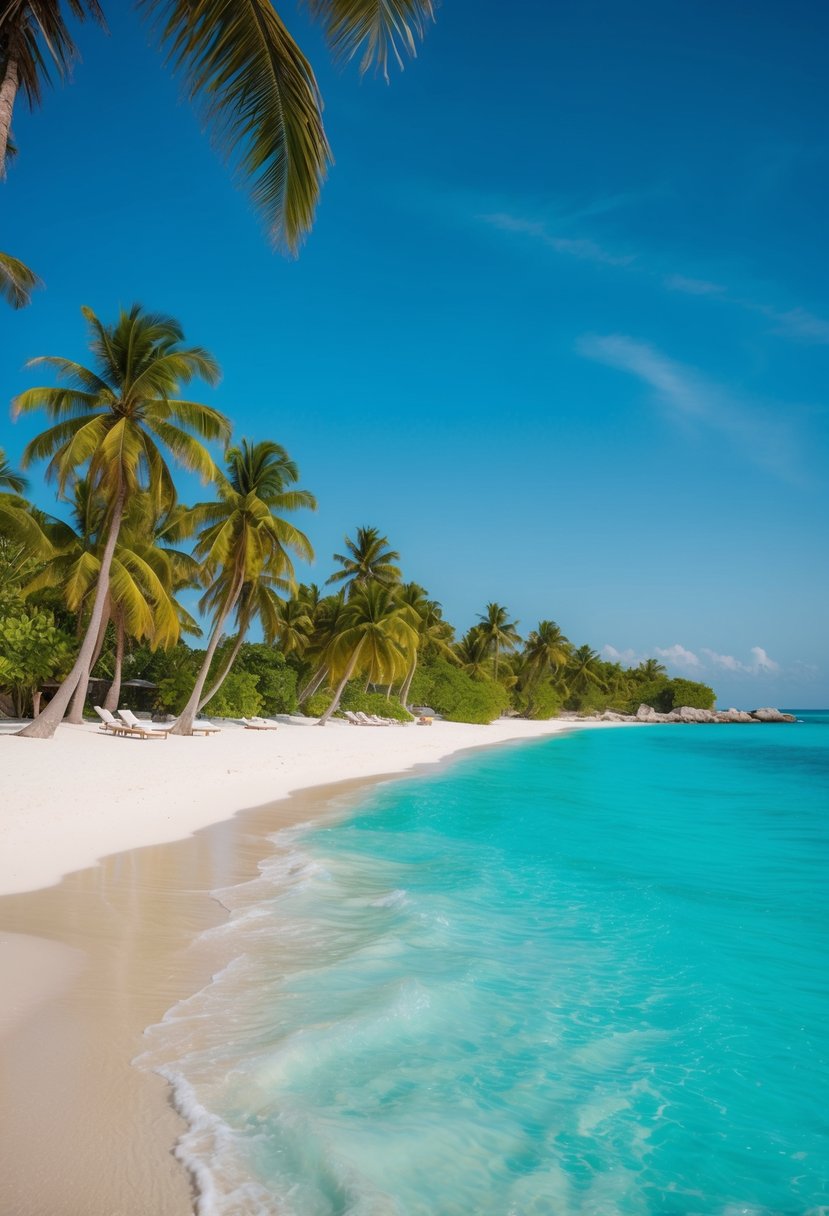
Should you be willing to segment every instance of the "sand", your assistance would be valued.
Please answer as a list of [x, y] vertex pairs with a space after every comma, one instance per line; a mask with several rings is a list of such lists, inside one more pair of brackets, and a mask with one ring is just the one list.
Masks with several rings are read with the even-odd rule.
[[337, 813], [373, 780], [439, 761], [470, 748], [549, 736], [573, 724], [504, 722], [485, 727], [438, 723], [430, 727], [360, 729], [333, 722], [322, 730], [296, 719], [272, 733], [229, 728], [213, 737], [146, 742], [105, 736], [93, 727], [62, 727], [52, 742], [0, 737], [0, 1208], [5, 1216], [186, 1216], [195, 1209], [191, 1181], [171, 1152], [182, 1127], [163, 1080], [131, 1065], [143, 1048], [142, 1032], [176, 1002], [202, 987], [225, 961], [198, 935], [226, 914], [209, 892], [256, 876], [257, 865], [273, 847], [267, 837], [279, 828]]

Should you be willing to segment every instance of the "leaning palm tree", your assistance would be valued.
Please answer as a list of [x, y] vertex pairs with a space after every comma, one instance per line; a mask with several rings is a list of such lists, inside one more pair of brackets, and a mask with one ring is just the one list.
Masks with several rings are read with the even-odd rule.
[[8, 254], [0, 252], [0, 296], [16, 310], [29, 305], [32, 291], [41, 285], [41, 280], [31, 269], [18, 259]]
[[395, 563], [400, 560], [400, 554], [389, 548], [388, 538], [380, 534], [378, 529], [358, 527], [355, 541], [345, 536], [346, 554], [334, 554], [334, 560], [343, 567], [329, 577], [326, 584], [341, 583], [351, 592], [372, 582], [387, 586], [393, 586], [399, 583], [401, 576], [400, 568]]
[[[329, 672], [330, 651], [332, 642], [341, 629], [347, 601], [344, 590], [340, 589], [336, 594], [325, 597], [319, 601], [312, 614], [313, 625], [305, 655], [311, 662], [306, 682], [298, 694], [298, 700], [301, 705], [321, 687]], [[307, 601], [299, 588], [303, 603]]]
[[[149, 19], [155, 40], [166, 50], [168, 61], [184, 78], [188, 98], [198, 106], [217, 146], [234, 164], [274, 239], [294, 252], [311, 226], [321, 184], [332, 157], [322, 122], [322, 101], [313, 70], [270, 0], [134, 0]], [[62, 76], [75, 51], [62, 14], [65, 7], [75, 16], [102, 19], [98, 0], [4, 0], [0, 24], [0, 172], [2, 168], [17, 90], [22, 88], [30, 105], [37, 105], [51, 62]], [[322, 24], [333, 54], [347, 60], [361, 53], [361, 71], [375, 65], [387, 76], [389, 58], [403, 66], [403, 54], [414, 55], [428, 20], [433, 19], [435, 0], [306, 0], [311, 15]]]
[[443, 618], [440, 604], [436, 601], [429, 599], [425, 589], [415, 583], [407, 583], [400, 588], [399, 595], [400, 601], [409, 607], [418, 640], [411, 653], [410, 665], [399, 694], [401, 704], [406, 708], [420, 653], [427, 649], [457, 665], [458, 659], [451, 644], [453, 628]]
[[417, 633], [411, 621], [411, 610], [399, 600], [393, 589], [376, 582], [359, 587], [345, 605], [339, 630], [328, 648], [329, 669], [339, 674], [340, 679], [332, 700], [318, 724], [324, 726], [338, 707], [342, 693], [348, 681], [361, 670], [372, 672], [383, 682], [391, 683], [406, 672], [411, 652], [417, 645]]
[[488, 603], [485, 614], [479, 616], [480, 624], [476, 627], [494, 656], [494, 677], [498, 679], [498, 666], [500, 653], [514, 651], [520, 642], [520, 636], [517, 631], [517, 622], [510, 621], [508, 609], [496, 603]]
[[180, 387], [197, 377], [214, 384], [219, 374], [215, 359], [202, 348], [184, 346], [181, 325], [171, 318], [146, 312], [137, 304], [111, 325], [104, 325], [88, 307], [82, 310], [89, 327], [95, 369], [61, 357], [46, 356], [31, 360], [29, 366], [45, 365], [53, 369], [61, 385], [28, 389], [13, 401], [15, 416], [43, 409], [55, 423], [27, 446], [22, 463], [49, 457], [46, 476], [56, 481], [60, 495], [77, 471], [84, 468], [92, 490], [106, 501], [105, 536], [95, 594], [87, 628], [75, 663], [48, 706], [21, 734], [31, 737], [52, 737], [80, 680], [87, 675], [109, 594], [110, 570], [125, 510], [133, 494], [144, 488], [159, 507], [175, 502], [175, 488], [162, 450], [167, 449], [180, 464], [208, 479], [216, 472], [214, 462], [200, 440], [228, 439], [230, 427], [226, 418], [213, 408], [178, 397]]
[[[213, 625], [205, 655], [189, 699], [174, 728], [174, 734], [191, 734], [212, 662], [227, 621], [240, 604], [245, 588], [263, 578], [280, 580], [280, 588], [287, 590], [293, 583], [292, 553], [307, 561], [313, 560], [313, 549], [306, 535], [276, 512], [316, 507], [315, 497], [306, 490], [292, 488], [300, 476], [296, 465], [280, 445], [267, 441], [253, 444], [246, 440], [226, 452], [226, 475], [216, 471], [217, 501], [202, 503], [193, 508], [193, 517], [203, 529], [195, 547], [195, 556], [202, 561], [206, 578], [212, 581], [208, 591], [208, 603], [213, 609]], [[243, 610], [237, 621], [237, 635], [243, 637], [252, 618]]]

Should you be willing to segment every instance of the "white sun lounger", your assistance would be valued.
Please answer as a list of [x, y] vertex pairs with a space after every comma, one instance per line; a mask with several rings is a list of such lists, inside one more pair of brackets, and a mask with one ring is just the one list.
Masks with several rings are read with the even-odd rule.
[[169, 733], [170, 727], [162, 726], [155, 726], [150, 723], [140, 720], [128, 709], [118, 710], [118, 715], [129, 729], [133, 732], [144, 737], [153, 737], [166, 739]]
[[278, 724], [270, 720], [259, 717], [254, 717], [250, 718], [243, 718], [244, 728], [251, 730], [278, 730]]

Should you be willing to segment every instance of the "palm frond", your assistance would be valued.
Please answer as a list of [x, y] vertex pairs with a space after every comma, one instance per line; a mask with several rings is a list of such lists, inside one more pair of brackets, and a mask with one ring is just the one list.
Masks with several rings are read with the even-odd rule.
[[26, 306], [30, 303], [32, 291], [42, 285], [42, 281], [35, 272], [18, 259], [8, 254], [0, 252], [0, 296], [16, 310]]
[[184, 74], [190, 100], [197, 103], [215, 144], [234, 163], [240, 178], [244, 181], [275, 242], [295, 252], [311, 226], [319, 192], [331, 155], [321, 118], [322, 102], [313, 71], [274, 9], [271, 0], [140, 0], [141, 6], [154, 21], [155, 30], [174, 67]]
[[388, 81], [388, 60], [392, 57], [402, 71], [404, 64], [403, 55], [416, 56], [418, 42], [423, 40], [426, 24], [435, 19], [435, 3], [431, 0], [305, 0], [314, 18], [322, 23], [330, 46], [335, 56], [349, 61], [362, 50], [360, 70], [363, 74], [373, 65]]

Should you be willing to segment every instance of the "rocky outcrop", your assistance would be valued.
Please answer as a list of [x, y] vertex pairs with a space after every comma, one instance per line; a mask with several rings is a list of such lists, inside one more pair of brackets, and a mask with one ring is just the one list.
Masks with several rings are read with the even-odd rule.
[[745, 724], [795, 722], [796, 717], [771, 707], [748, 711], [731, 708], [719, 711], [684, 706], [667, 713], [660, 713], [647, 704], [641, 704], [635, 715], [626, 715], [607, 711], [600, 716], [603, 721], [622, 721], [631, 723], [648, 724], [678, 723], [685, 724]]
[[794, 722], [798, 719], [793, 715], [784, 713], [778, 709], [770, 707], [751, 710], [751, 716], [758, 721], [763, 722]]

